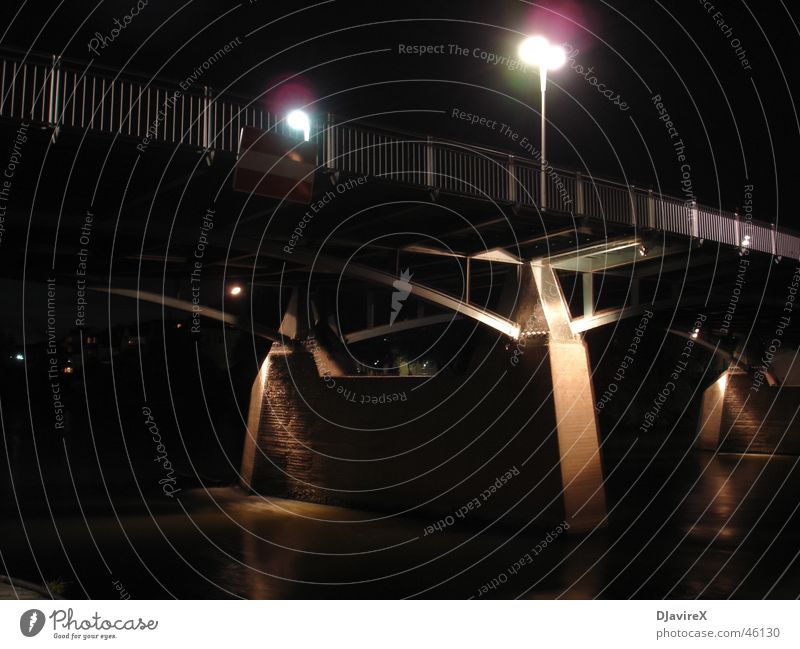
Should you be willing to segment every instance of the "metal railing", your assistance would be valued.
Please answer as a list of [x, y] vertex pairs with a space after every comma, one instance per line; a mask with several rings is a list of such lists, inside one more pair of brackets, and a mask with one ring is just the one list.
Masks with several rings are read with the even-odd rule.
[[538, 162], [495, 150], [439, 139], [390, 132], [374, 127], [351, 123], [339, 124], [328, 118], [323, 158], [326, 166], [353, 174], [373, 176], [503, 202], [542, 207], [575, 215], [592, 217], [613, 224], [652, 229], [800, 260], [800, 235], [776, 229], [774, 225], [742, 217], [735, 213], [700, 205], [696, 201], [679, 199], [648, 190], [548, 165], [546, 169], [547, 205], [540, 205], [540, 166]]
[[[323, 166], [332, 169], [497, 201], [545, 208], [579, 216], [593, 217], [612, 224], [654, 229], [800, 260], [800, 235], [777, 229], [772, 225], [632, 186], [548, 165], [546, 172], [548, 206], [540, 204], [539, 162], [495, 150], [347, 122], [338, 122], [330, 117], [311, 127]], [[124, 136], [192, 147], [203, 151], [237, 152], [240, 127], [249, 126], [291, 134], [283, 119], [264, 109], [259, 102], [229, 95], [217, 96], [206, 86], [183, 90], [179, 84], [98, 69], [54, 57], [47, 59], [0, 54], [0, 118], [22, 119], [45, 124], [57, 131], [62, 128], [89, 129]]]
[[240, 127], [245, 126], [289, 132], [284, 121], [261, 107], [257, 102], [228, 95], [216, 98], [210, 88], [203, 86], [182, 90], [178, 82], [172, 83], [82, 66], [53, 57], [49, 62], [31, 57], [23, 58], [3, 54], [0, 64], [0, 117], [22, 119], [45, 124], [57, 129], [66, 128], [89, 129], [136, 138], [149, 138], [164, 143], [185, 145], [201, 150], [236, 152]]

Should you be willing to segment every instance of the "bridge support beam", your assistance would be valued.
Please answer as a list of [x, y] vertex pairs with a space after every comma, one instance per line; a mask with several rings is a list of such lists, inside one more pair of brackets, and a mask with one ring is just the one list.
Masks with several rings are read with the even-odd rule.
[[751, 453], [800, 455], [800, 420], [796, 418], [797, 404], [800, 399], [800, 386], [797, 381], [785, 376], [780, 379], [770, 371], [751, 373], [735, 362], [704, 391], [695, 441], [696, 448], [713, 452]]
[[258, 440], [262, 411], [265, 406], [264, 401], [269, 373], [270, 353], [268, 353], [262, 364], [251, 389], [241, 467], [240, 480], [242, 487], [249, 491], [253, 489], [254, 475], [258, 452]]
[[594, 407], [595, 401], [587, 346], [581, 335], [572, 333], [568, 306], [553, 268], [545, 260], [531, 263], [532, 274], [548, 333], [548, 344], [563, 494], [563, 502], [566, 519], [576, 531], [584, 531], [605, 523], [607, 513], [601, 454], [599, 446], [599, 427]]
[[[241, 481], [249, 491], [354, 507], [409, 512], [419, 508], [429, 514], [447, 515], [475, 496], [475, 491], [507, 474], [516, 478], [481, 509], [479, 518], [533, 524], [543, 529], [567, 520], [572, 532], [586, 531], [605, 524], [607, 512], [589, 358], [582, 336], [571, 331], [568, 312], [554, 269], [546, 263], [526, 263], [510, 272], [500, 307], [501, 316], [523, 332], [519, 338], [500, 345], [487, 342], [485, 349], [476, 349], [469, 370], [458, 375], [366, 377], [331, 371], [331, 355], [321, 340], [304, 345], [273, 345], [252, 388]], [[299, 303], [292, 300], [282, 330], [299, 319]]]
[[594, 314], [594, 287], [593, 274], [590, 272], [582, 273], [583, 312], [584, 317], [592, 317]]
[[720, 445], [722, 418], [730, 370], [726, 370], [714, 383], [707, 388], [703, 394], [699, 418], [697, 435], [695, 439], [695, 447], [702, 450], [718, 451]]

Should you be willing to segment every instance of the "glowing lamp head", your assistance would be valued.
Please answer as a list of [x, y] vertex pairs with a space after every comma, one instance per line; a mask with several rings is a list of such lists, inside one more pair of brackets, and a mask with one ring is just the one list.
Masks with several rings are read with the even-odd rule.
[[538, 66], [544, 60], [549, 47], [549, 43], [547, 39], [541, 36], [533, 36], [524, 40], [519, 47], [518, 53], [521, 60], [528, 64]]
[[289, 112], [286, 118], [287, 124], [291, 129], [302, 131], [305, 141], [310, 140], [310, 119], [307, 113], [301, 110], [297, 109]]
[[235, 297], [241, 295], [243, 288], [239, 285], [233, 285], [227, 290], [230, 295]]
[[527, 64], [532, 65], [544, 70], [554, 70], [563, 66], [566, 61], [566, 53], [563, 47], [550, 44], [548, 40], [542, 36], [533, 36], [526, 39], [520, 44], [518, 52], [520, 59]]
[[564, 48], [559, 46], [551, 45], [546, 54], [546, 65], [549, 70], [555, 70], [561, 68], [566, 63], [567, 57]]

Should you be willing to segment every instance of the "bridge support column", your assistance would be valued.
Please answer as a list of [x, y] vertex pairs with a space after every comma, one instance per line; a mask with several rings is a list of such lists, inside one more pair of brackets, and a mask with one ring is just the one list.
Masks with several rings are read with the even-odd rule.
[[795, 416], [800, 395], [800, 386], [796, 380], [787, 376], [779, 377], [769, 371], [752, 373], [744, 368], [735, 360], [703, 394], [695, 441], [696, 448], [713, 452], [751, 453], [800, 455], [800, 424]]
[[563, 502], [566, 521], [577, 531], [584, 531], [605, 523], [607, 514], [601, 455], [599, 445], [599, 428], [594, 407], [595, 401], [587, 346], [580, 334], [573, 334], [570, 328], [568, 308], [553, 268], [545, 262], [535, 262], [530, 266], [548, 334], [548, 343], [563, 493]]
[[264, 407], [264, 397], [268, 378], [270, 357], [268, 353], [259, 370], [258, 375], [254, 381], [251, 390], [241, 468], [240, 481], [243, 487], [249, 491], [253, 491], [253, 481], [256, 462], [256, 456], [258, 452], [258, 441], [262, 411]]
[[592, 317], [594, 314], [594, 289], [593, 274], [590, 272], [586, 272], [582, 274], [583, 310], [583, 317]]
[[716, 451], [719, 449], [722, 417], [729, 374], [727, 369], [714, 383], [707, 388], [703, 394], [698, 425], [698, 430], [695, 442], [695, 447], [702, 450]]
[[[430, 514], [449, 514], [474, 496], [475, 485], [490, 484], [509, 471], [520, 476], [481, 510], [481, 516], [493, 520], [533, 522], [544, 530], [566, 519], [572, 532], [586, 531], [605, 524], [607, 513], [589, 357], [582, 336], [571, 331], [566, 304], [552, 266], [526, 263], [510, 273], [501, 303], [503, 318], [530, 340], [513, 345], [474, 350], [477, 359], [466, 382], [463, 376], [444, 373], [433, 378], [402, 376], [368, 378], [320, 369], [332, 367], [330, 351], [322, 344], [309, 348], [303, 344], [273, 345], [252, 388], [241, 483], [251, 491], [346, 506], [404, 511], [418, 507]], [[291, 300], [281, 332], [299, 332], [305, 320], [298, 296]], [[386, 402], [379, 410], [364, 407], [361, 402]], [[485, 398], [487, 386], [496, 386], [491, 399]], [[459, 399], [448, 398], [460, 390]], [[443, 491], [441, 485], [455, 485]]]

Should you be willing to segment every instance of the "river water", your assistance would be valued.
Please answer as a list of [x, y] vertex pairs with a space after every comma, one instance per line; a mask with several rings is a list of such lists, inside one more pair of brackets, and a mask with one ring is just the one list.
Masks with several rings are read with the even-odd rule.
[[492, 598], [697, 598], [797, 598], [800, 594], [800, 524], [797, 511], [800, 500], [799, 457], [695, 453], [682, 456], [631, 452], [618, 464], [608, 467], [609, 525], [582, 536], [552, 530], [459, 523], [435, 534], [423, 534], [430, 521], [278, 499], [251, 497], [234, 487], [183, 491], [176, 502], [165, 499], [146, 506], [139, 498], [115, 496], [112, 510], [100, 493], [70, 507], [59, 506], [52, 520], [47, 510], [26, 515], [24, 527], [14, 515], [5, 519], [0, 547], [4, 572], [35, 582], [58, 581], [67, 597], [115, 598], [128, 595], [132, 598], [399, 598], [403, 597]]

